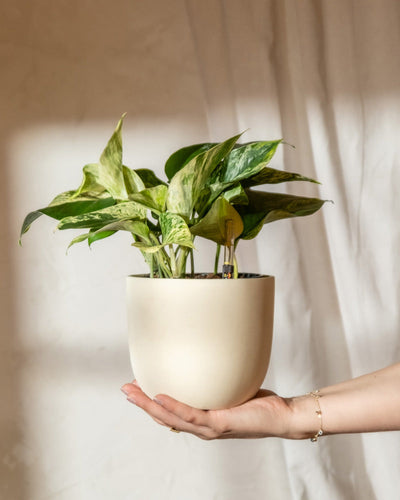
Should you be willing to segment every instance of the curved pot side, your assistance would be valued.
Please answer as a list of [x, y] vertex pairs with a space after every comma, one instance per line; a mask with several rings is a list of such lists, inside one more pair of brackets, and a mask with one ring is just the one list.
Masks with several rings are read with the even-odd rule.
[[205, 409], [218, 409], [236, 406], [254, 396], [264, 380], [269, 364], [272, 340], [274, 301], [274, 278], [269, 276], [257, 278], [232, 280], [192, 280], [154, 279], [130, 276], [127, 282], [129, 342], [131, 361], [137, 381], [146, 394], [152, 398], [158, 394], [165, 394], [194, 407]]

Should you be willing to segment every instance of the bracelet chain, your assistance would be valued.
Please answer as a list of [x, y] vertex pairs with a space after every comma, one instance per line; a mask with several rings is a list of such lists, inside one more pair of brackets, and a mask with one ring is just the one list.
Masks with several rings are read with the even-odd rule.
[[322, 413], [320, 405], [319, 400], [321, 397], [319, 389], [308, 393], [307, 394], [314, 398], [317, 408], [315, 411], [316, 414], [319, 419], [319, 429], [315, 435], [311, 438], [311, 442], [317, 442], [318, 438], [324, 434], [322, 427], [323, 427], [322, 422]]

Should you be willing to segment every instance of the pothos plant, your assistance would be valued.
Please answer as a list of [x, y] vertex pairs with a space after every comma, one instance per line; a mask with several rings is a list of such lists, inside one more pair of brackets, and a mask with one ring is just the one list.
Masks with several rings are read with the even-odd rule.
[[[99, 162], [83, 166], [83, 179], [78, 189], [64, 192], [55, 197], [49, 205], [27, 214], [22, 226], [21, 236], [27, 232], [33, 222], [43, 214], [58, 220], [58, 229], [85, 229], [86, 231], [73, 239], [69, 246], [86, 241], [90, 245], [96, 241], [109, 237], [119, 231], [128, 231], [133, 237], [132, 245], [141, 251], [150, 269], [150, 277], [169, 278], [182, 278], [186, 276], [187, 260], [191, 261], [191, 274], [194, 275], [193, 242], [197, 236], [211, 240], [216, 243], [215, 273], [217, 273], [218, 258], [221, 245], [232, 245], [236, 248], [240, 241], [255, 238], [265, 224], [282, 219], [309, 215], [319, 210], [325, 201], [320, 199], [252, 189], [257, 186], [295, 181], [318, 182], [301, 174], [287, 172], [270, 167], [270, 162], [282, 140], [262, 141], [239, 144], [240, 134], [219, 143], [207, 143], [192, 145], [178, 150], [169, 157], [165, 165], [166, 181], [161, 180], [149, 169], [131, 169], [123, 163], [122, 136], [123, 115], [100, 157]], [[234, 277], [238, 276], [236, 259], [234, 265]]]

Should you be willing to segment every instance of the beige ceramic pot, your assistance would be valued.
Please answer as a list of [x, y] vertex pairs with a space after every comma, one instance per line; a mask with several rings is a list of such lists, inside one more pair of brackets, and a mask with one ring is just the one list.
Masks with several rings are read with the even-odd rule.
[[226, 280], [218, 279], [153, 279], [143, 276], [130, 276], [127, 280], [129, 342], [131, 360], [135, 377], [145, 393], [152, 398], [158, 394], [167, 394], [178, 400], [195, 407], [205, 409], [218, 409], [236, 406], [254, 396], [263, 382], [269, 363], [272, 340], [274, 301], [274, 277], [264, 276]]

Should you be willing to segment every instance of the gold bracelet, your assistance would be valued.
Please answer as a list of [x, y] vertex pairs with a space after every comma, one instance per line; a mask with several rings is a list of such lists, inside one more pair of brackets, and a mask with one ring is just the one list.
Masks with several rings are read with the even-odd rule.
[[320, 405], [319, 400], [321, 396], [319, 390], [315, 390], [306, 394], [309, 395], [313, 397], [316, 403], [317, 408], [315, 411], [319, 419], [319, 429], [315, 435], [311, 438], [311, 442], [317, 442], [318, 438], [323, 435], [323, 431], [322, 426], [323, 428], [322, 421], [322, 413]]

